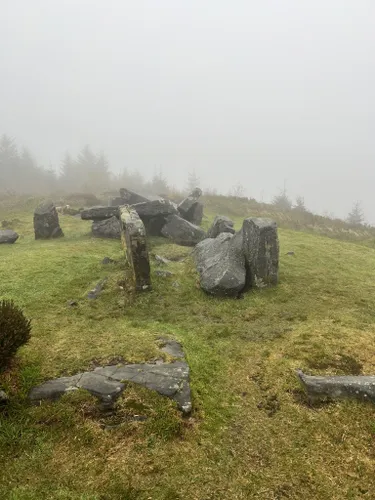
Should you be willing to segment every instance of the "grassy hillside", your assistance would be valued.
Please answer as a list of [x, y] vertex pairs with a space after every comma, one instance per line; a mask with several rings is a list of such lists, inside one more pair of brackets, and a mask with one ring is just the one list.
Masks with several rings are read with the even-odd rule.
[[[22, 236], [14, 246], [0, 245], [0, 297], [13, 298], [33, 321], [32, 342], [21, 350], [12, 369], [0, 375], [0, 384], [11, 394], [11, 404], [6, 413], [0, 411], [0, 491], [4, 500], [57, 500], [290, 499], [344, 499], [375, 498], [375, 408], [354, 402], [334, 403], [312, 408], [306, 404], [295, 375], [297, 367], [314, 374], [375, 374], [375, 251], [364, 246], [283, 228], [279, 232], [281, 248], [280, 285], [274, 289], [251, 292], [241, 300], [209, 298], [200, 291], [188, 249], [155, 238], [150, 243], [150, 252], [169, 257], [188, 257], [167, 266], [175, 274], [171, 279], [153, 276], [154, 290], [136, 297], [122, 288], [126, 263], [119, 242], [93, 239], [89, 235], [90, 224], [69, 216], [59, 217], [66, 237], [56, 241], [33, 241], [32, 216], [35, 200], [30, 200], [20, 208], [0, 207], [0, 219], [19, 219], [13, 226]], [[182, 419], [172, 403], [144, 389], [129, 387], [119, 401], [116, 415], [102, 416], [93, 399], [84, 393], [73, 393], [59, 402], [31, 408], [24, 397], [31, 386], [51, 377], [70, 374], [118, 359], [140, 362], [161, 356], [156, 339], [168, 335], [182, 342], [190, 365], [194, 411], [190, 418]], [[207, 200], [209, 217], [219, 212], [239, 219], [246, 215], [260, 215], [256, 210], [215, 204]], [[104, 276], [109, 277], [105, 290], [96, 301], [88, 301], [85, 294]], [[119, 262], [105, 266], [100, 263], [105, 255]], [[133, 420], [136, 413], [149, 417], [143, 422]], [[66, 305], [71, 298], [78, 302], [77, 308]], [[285, 255], [292, 249], [296, 256]]]

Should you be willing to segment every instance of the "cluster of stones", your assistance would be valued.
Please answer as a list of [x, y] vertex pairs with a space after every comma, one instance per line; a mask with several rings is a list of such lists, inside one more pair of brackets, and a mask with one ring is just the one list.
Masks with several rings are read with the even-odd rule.
[[85, 220], [93, 220], [92, 231], [93, 236], [120, 239], [121, 235], [120, 214], [119, 207], [128, 206], [138, 214], [144, 225], [147, 236], [160, 236], [168, 238], [178, 245], [194, 246], [205, 237], [205, 232], [200, 226], [203, 215], [203, 206], [199, 199], [202, 193], [198, 187], [178, 205], [168, 200], [157, 197], [146, 197], [126, 189], [120, 189], [120, 196], [111, 199], [108, 206], [102, 206], [92, 207], [81, 212], [81, 218]]
[[218, 216], [208, 232], [209, 237], [201, 242], [196, 246], [193, 254], [200, 277], [201, 288], [207, 293], [218, 296], [235, 296], [253, 287], [259, 288], [276, 285], [278, 281], [279, 253], [279, 245], [276, 223], [269, 219], [255, 218], [244, 219], [242, 229], [235, 234], [232, 221], [226, 217]]

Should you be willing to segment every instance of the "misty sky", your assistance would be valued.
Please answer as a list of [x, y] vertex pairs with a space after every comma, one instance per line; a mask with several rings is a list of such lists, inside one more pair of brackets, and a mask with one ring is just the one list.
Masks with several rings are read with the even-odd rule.
[[309, 209], [345, 216], [356, 199], [361, 200], [368, 220], [375, 224], [375, 0], [20, 0], [19, 0], [0, 0], [0, 134], [7, 133], [29, 148], [40, 164], [58, 168], [66, 149], [75, 154], [86, 144], [106, 153], [114, 172], [126, 167], [139, 169], [147, 178], [160, 165], [171, 184], [184, 187], [188, 170], [196, 169], [203, 187], [216, 187], [225, 193], [238, 181], [246, 188], [246, 195], [267, 201], [285, 184], [291, 196], [303, 195]]

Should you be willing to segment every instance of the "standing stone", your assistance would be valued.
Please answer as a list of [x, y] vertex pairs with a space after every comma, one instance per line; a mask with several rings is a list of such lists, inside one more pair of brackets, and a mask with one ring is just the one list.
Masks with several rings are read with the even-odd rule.
[[136, 211], [127, 205], [119, 208], [120, 212], [121, 236], [122, 243], [126, 251], [127, 259], [131, 268], [134, 282], [134, 286], [137, 291], [151, 290], [151, 286], [150, 267], [145, 228], [143, 223]]
[[278, 281], [279, 253], [279, 245], [276, 222], [265, 218], [249, 218], [244, 220], [242, 229], [243, 241], [243, 250], [246, 262], [247, 270], [247, 287], [259, 287], [276, 285]]
[[121, 232], [120, 223], [117, 217], [113, 216], [112, 218], [99, 221], [94, 221], [92, 225], [92, 232], [93, 236], [98, 237], [104, 238], [121, 239]]
[[196, 225], [201, 225], [203, 217], [203, 204], [199, 202], [195, 202], [187, 213], [182, 217], [186, 220]]
[[58, 214], [54, 205], [52, 201], [47, 200], [42, 203], [35, 209], [34, 216], [34, 225], [35, 239], [45, 239], [56, 238], [64, 236], [62, 229], [60, 228]]
[[12, 244], [18, 239], [19, 235], [14, 231], [9, 229], [4, 229], [6, 230], [0, 230], [0, 244], [6, 243], [7, 244]]
[[207, 234], [208, 238], [216, 238], [219, 234], [224, 233], [228, 233], [235, 234], [234, 225], [233, 221], [227, 217], [225, 216], [219, 215], [217, 216], [216, 216]]
[[206, 293], [217, 296], [237, 296], [244, 289], [246, 282], [246, 273], [245, 260], [242, 248], [242, 234], [239, 233], [234, 236], [229, 233], [222, 233], [214, 239], [206, 239], [199, 243], [194, 250], [193, 254], [200, 277], [200, 286]]
[[188, 197], [183, 200], [178, 206], [178, 210], [181, 216], [187, 220], [188, 220], [187, 217], [189, 217], [189, 211], [191, 217], [191, 210], [198, 201], [198, 200], [202, 194], [202, 190], [200, 188], [196, 188], [190, 193]]
[[199, 227], [194, 225], [187, 221], [176, 215], [172, 215], [167, 218], [166, 223], [162, 230], [162, 235], [170, 239], [175, 243], [179, 245], [188, 246], [194, 246], [205, 238], [206, 235], [203, 229]]

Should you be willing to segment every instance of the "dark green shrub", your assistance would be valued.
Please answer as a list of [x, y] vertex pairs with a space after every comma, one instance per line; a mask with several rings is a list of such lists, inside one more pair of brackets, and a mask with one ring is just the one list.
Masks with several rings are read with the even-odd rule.
[[18, 349], [20, 347], [28, 342], [30, 338], [31, 326], [31, 322], [24, 316], [23, 311], [10, 300], [2, 300], [0, 303], [0, 370], [6, 367]]

